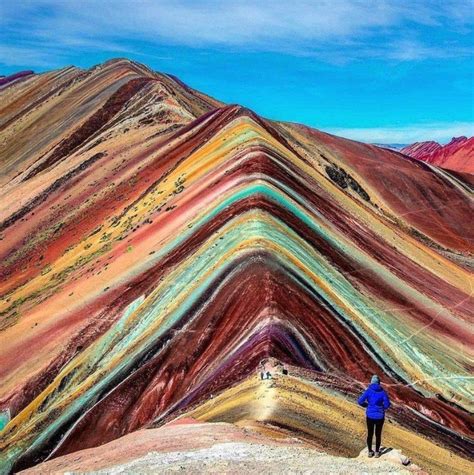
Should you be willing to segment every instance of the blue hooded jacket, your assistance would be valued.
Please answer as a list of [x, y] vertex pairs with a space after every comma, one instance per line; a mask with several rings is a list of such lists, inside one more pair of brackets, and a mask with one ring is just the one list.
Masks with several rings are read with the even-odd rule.
[[390, 401], [388, 395], [380, 385], [381, 384], [373, 383], [369, 385], [369, 386], [359, 398], [358, 400], [358, 404], [365, 407], [367, 403], [366, 416], [372, 419], [383, 419], [386, 411], [390, 406]]

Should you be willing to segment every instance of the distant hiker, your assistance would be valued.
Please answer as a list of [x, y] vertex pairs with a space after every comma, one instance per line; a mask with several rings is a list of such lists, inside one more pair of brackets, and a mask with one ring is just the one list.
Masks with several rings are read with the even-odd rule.
[[260, 373], [260, 378], [261, 380], [265, 379], [265, 374], [262, 370]]
[[[381, 455], [380, 451], [382, 430], [384, 422], [385, 412], [390, 406], [390, 401], [387, 394], [380, 384], [380, 378], [375, 374], [371, 379], [371, 383], [358, 400], [359, 405], [366, 408], [367, 436], [368, 456], [373, 458], [374, 454], [377, 459]], [[375, 453], [372, 449], [372, 443], [374, 431], [375, 427], [376, 448]]]
[[268, 370], [266, 373], [266, 379], [272, 379], [272, 376], [270, 372]]

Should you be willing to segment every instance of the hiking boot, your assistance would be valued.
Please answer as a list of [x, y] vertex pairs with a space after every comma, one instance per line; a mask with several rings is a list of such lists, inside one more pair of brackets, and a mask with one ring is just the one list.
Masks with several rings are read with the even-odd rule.
[[368, 457], [370, 458], [374, 457], [374, 451], [370, 450], [369, 452], [368, 450]]
[[376, 451], [375, 454], [375, 458], [380, 458], [381, 454], [381, 453], [380, 451]]

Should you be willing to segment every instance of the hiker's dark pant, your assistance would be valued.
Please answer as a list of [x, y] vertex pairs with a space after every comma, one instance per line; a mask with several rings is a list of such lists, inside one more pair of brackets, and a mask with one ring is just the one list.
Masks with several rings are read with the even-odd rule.
[[366, 418], [367, 426], [367, 442], [368, 450], [371, 451], [372, 449], [372, 443], [374, 431], [375, 428], [376, 446], [376, 451], [380, 451], [382, 429], [384, 422], [384, 418], [380, 419], [372, 419], [368, 417]]

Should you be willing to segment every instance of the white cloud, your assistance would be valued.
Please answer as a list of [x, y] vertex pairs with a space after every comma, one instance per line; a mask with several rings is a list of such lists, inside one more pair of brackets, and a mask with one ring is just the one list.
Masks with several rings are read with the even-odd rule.
[[[91, 49], [97, 46], [106, 51], [120, 51], [120, 45], [133, 44], [137, 40], [147, 41], [151, 45], [176, 44], [194, 47], [228, 47], [259, 51], [281, 51], [292, 54], [313, 55], [327, 61], [338, 63], [370, 57], [407, 61], [446, 57], [450, 54], [460, 56], [472, 53], [472, 48], [462, 48], [455, 44], [434, 43], [428, 38], [418, 39], [415, 25], [441, 29], [445, 32], [468, 31], [473, 19], [472, 9], [465, 0], [433, 0], [429, 2], [418, 0], [235, 0], [231, 2], [219, 0], [83, 0], [79, 2], [60, 0], [23, 0], [15, 2], [0, 2], [0, 32], [8, 46], [24, 50], [24, 54], [36, 54], [39, 62], [69, 47]], [[8, 64], [10, 58], [3, 56], [0, 62]]]
[[468, 136], [474, 135], [474, 123], [466, 122], [456, 122], [454, 123], [438, 123], [416, 124], [400, 127], [352, 128], [332, 128], [325, 130], [332, 134], [355, 140], [369, 143], [392, 144], [408, 144], [420, 141], [434, 140], [442, 143], [446, 143], [453, 137], [458, 137], [463, 135]]

